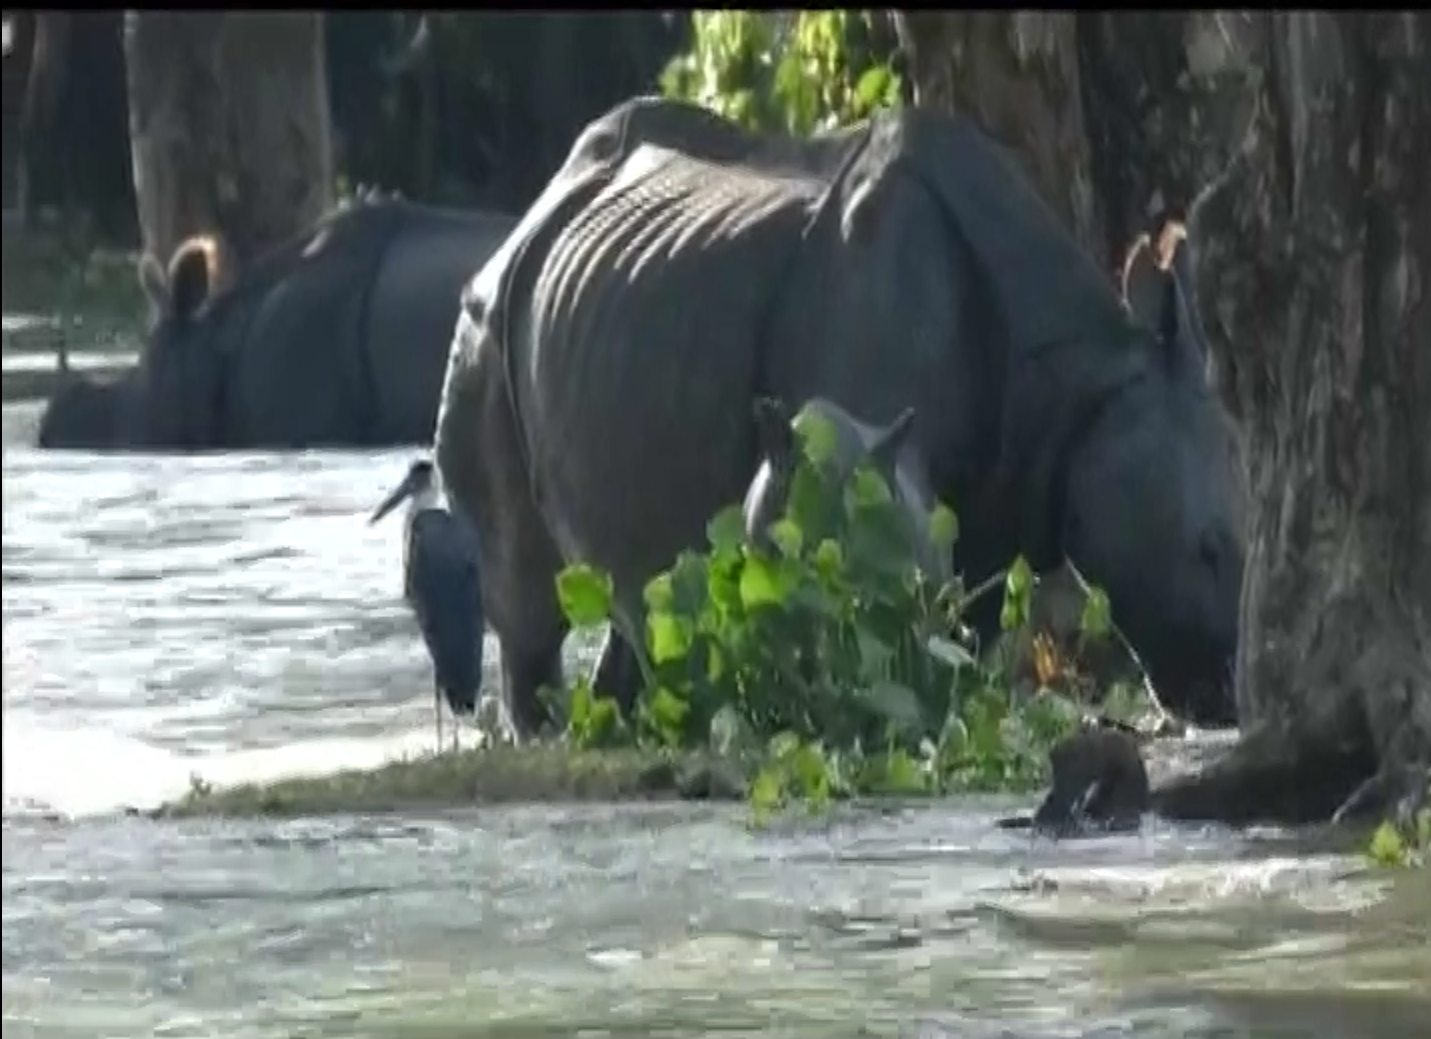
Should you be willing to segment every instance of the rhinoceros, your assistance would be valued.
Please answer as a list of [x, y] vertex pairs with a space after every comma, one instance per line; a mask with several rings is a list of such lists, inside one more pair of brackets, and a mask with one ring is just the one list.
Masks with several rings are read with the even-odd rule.
[[[629, 703], [635, 675], [629, 645], [643, 633], [642, 586], [683, 549], [701, 544], [709, 516], [741, 496], [760, 460], [750, 412], [756, 398], [830, 399], [878, 424], [912, 406], [921, 417], [914, 435], [936, 494], [961, 514], [954, 564], [973, 585], [1021, 554], [1041, 573], [1069, 558], [1109, 595], [1114, 618], [1137, 650], [1168, 707], [1208, 724], [1235, 720], [1228, 679], [1235, 650], [1243, 552], [1229, 501], [1225, 417], [1201, 375], [1199, 347], [1176, 317], [1135, 322], [1100, 267], [1075, 243], [1006, 154], [967, 120], [916, 109], [882, 113], [861, 126], [804, 139], [750, 133], [694, 105], [638, 97], [593, 120], [511, 236], [465, 289], [443, 390], [434, 448], [445, 486], [479, 531], [487, 617], [500, 643], [503, 697], [519, 733], [546, 721], [537, 688], [561, 683], [560, 649], [567, 630], [552, 577], [571, 560], [598, 566], [613, 576], [615, 621], [595, 674], [598, 689]], [[998, 607], [972, 619], [996, 626]]]
[[907, 408], [886, 427], [866, 424], [832, 401], [814, 397], [803, 405], [798, 415], [791, 416], [783, 401], [763, 397], [755, 402], [754, 410], [761, 462], [742, 502], [747, 540], [760, 546], [768, 543], [770, 526], [784, 514], [791, 480], [800, 449], [795, 432], [803, 415], [814, 415], [827, 421], [834, 436], [833, 475], [836, 481], [843, 481], [863, 462], [871, 463], [889, 484], [896, 500], [902, 505], [914, 536], [918, 564], [936, 589], [952, 578], [952, 558], [936, 549], [931, 537], [930, 518], [938, 503], [928, 482], [924, 463], [916, 445], [909, 440], [915, 421], [915, 409]]
[[515, 217], [425, 207], [391, 196], [366, 195], [338, 209], [231, 277], [226, 273], [222, 243], [195, 238], [179, 246], [166, 271], [149, 255], [140, 260], [140, 279], [156, 314], [134, 372], [102, 387], [77, 378], [55, 395], [40, 424], [39, 446], [57, 448], [171, 450], [383, 445], [430, 442], [452, 330], [463, 286], [515, 225]]

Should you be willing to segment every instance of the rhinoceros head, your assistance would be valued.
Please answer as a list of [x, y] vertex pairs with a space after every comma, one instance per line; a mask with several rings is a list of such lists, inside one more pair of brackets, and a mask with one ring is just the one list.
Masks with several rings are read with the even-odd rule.
[[[936, 504], [918, 449], [910, 439], [915, 417], [914, 408], [906, 408], [888, 426], [868, 426], [832, 402], [816, 398], [808, 402], [803, 410], [817, 413], [832, 423], [835, 433], [836, 454], [834, 460], [837, 480], [847, 478], [861, 462], [867, 462], [885, 477], [909, 516], [920, 543], [921, 565], [934, 582], [941, 584], [950, 577], [951, 561], [929, 541], [929, 517]], [[747, 538], [757, 545], [767, 542], [769, 526], [783, 515], [792, 478], [801, 449], [795, 435], [796, 420], [780, 400], [763, 398], [756, 401], [754, 409], [761, 463], [744, 499], [744, 514]]]
[[214, 313], [214, 300], [227, 287], [222, 245], [215, 238], [201, 237], [188, 240], [177, 249], [166, 273], [152, 255], [145, 254], [139, 265], [139, 280], [151, 304], [151, 325], [141, 357], [138, 372], [138, 411], [135, 436], [151, 446], [197, 447], [216, 443], [216, 405], [221, 388], [223, 355], [219, 342], [223, 316]]
[[1230, 427], [1203, 374], [1207, 351], [1178, 265], [1166, 249], [1152, 271], [1144, 270], [1127, 300], [1138, 334], [1152, 339], [1157, 361], [1144, 377], [1110, 399], [1071, 458], [1064, 512], [1064, 548], [1083, 574], [1108, 592], [1116, 622], [1134, 647], [1165, 704], [1201, 724], [1230, 724], [1236, 721], [1232, 684], [1244, 559], [1240, 474]]

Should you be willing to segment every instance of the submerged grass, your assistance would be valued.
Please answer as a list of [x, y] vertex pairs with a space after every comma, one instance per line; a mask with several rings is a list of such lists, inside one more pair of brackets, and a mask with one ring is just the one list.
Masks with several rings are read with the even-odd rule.
[[511, 803], [667, 800], [740, 800], [746, 793], [746, 771], [735, 762], [706, 754], [665, 752], [631, 748], [581, 751], [556, 742], [521, 747], [501, 746], [468, 749], [395, 760], [377, 768], [347, 770], [328, 775], [217, 788], [196, 777], [188, 794], [149, 813], [154, 818], [224, 817], [291, 817], [353, 812], [359, 813]]

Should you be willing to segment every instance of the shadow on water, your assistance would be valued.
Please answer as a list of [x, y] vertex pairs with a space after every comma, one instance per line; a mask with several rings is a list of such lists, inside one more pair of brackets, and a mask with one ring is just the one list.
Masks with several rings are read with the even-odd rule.
[[[995, 799], [843, 811], [755, 832], [741, 807], [508, 808], [422, 817], [179, 823], [103, 817], [114, 805], [173, 797], [192, 771], [227, 782], [373, 763], [431, 740], [426, 661], [398, 596], [399, 525], [367, 527], [366, 513], [407, 464], [407, 453], [182, 458], [59, 456], [7, 445], [4, 455], [4, 1025], [6, 1036], [674, 1036], [1422, 1036], [1426, 1019], [1431, 882], [1426, 873], [1380, 877], [1310, 836], [1148, 826], [1137, 835], [1055, 845], [993, 827], [996, 816], [1028, 805]], [[96, 816], [46, 823], [45, 810]]]

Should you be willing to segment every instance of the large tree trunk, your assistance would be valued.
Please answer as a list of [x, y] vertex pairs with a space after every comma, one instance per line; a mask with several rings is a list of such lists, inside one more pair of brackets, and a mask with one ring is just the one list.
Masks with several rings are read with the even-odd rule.
[[320, 215], [332, 205], [333, 179], [321, 13], [183, 13], [134, 10], [126, 15], [125, 45], [128, 71], [131, 139], [137, 204], [145, 249], [164, 260], [190, 234], [218, 233], [239, 265]]
[[1426, 14], [1300, 13], [1261, 13], [1221, 27], [1226, 60], [1209, 60], [1200, 71], [1227, 84], [1239, 69], [1257, 112], [1227, 186], [1198, 218], [1202, 276], [1224, 390], [1245, 426], [1251, 493], [1248, 568], [1242, 603], [1238, 703], [1246, 738], [1236, 752], [1205, 775], [1162, 792], [1162, 810], [1174, 815], [1324, 818], [1348, 795], [1348, 788], [1376, 773], [1363, 808], [1376, 810], [1424, 785], [1431, 756], [1431, 176], [1431, 17]]
[[[56, 180], [64, 182], [70, 172], [64, 157], [55, 154], [56, 133], [53, 128], [68, 70], [71, 17], [70, 12], [33, 12], [28, 15], [33, 34], [29, 42], [31, 54], [19, 125], [19, 151], [16, 172], [16, 201], [23, 223], [31, 224], [38, 208], [37, 185]], [[63, 182], [57, 195], [65, 198]]]
[[[1200, 310], [1212, 344], [1215, 382], [1241, 424], [1250, 491], [1247, 572], [1242, 600], [1237, 700], [1245, 737], [1221, 763], [1159, 792], [1158, 807], [1170, 815], [1229, 819], [1325, 820], [1368, 777], [1361, 808], [1384, 811], [1390, 799], [1424, 788], [1431, 755], [1431, 177], [1431, 16], [1424, 14], [1230, 13], [1078, 14], [1075, 31], [1037, 23], [1071, 16], [942, 12], [899, 15], [921, 102], [965, 111], [1018, 149], [1046, 197], [1092, 250], [1116, 254], [1148, 220], [1185, 214], [1192, 224]], [[1072, 72], [1063, 59], [1071, 36], [1080, 61]], [[1084, 205], [1081, 184], [1092, 181], [1094, 199]]]

